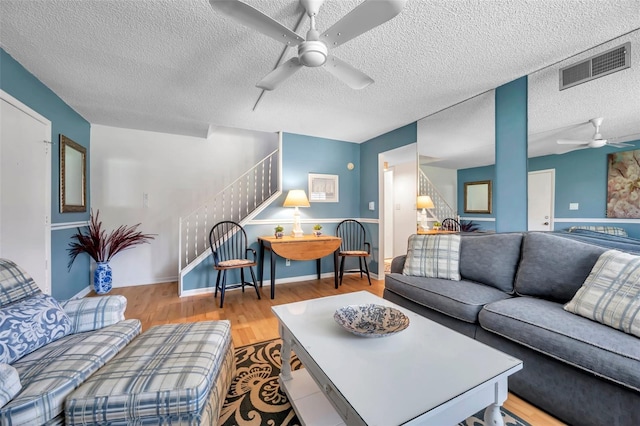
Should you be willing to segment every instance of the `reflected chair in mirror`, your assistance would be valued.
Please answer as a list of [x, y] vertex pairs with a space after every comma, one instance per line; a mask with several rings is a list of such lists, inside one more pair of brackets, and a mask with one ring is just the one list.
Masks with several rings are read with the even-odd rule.
[[[220, 309], [224, 305], [225, 290], [229, 289], [242, 287], [243, 293], [245, 285], [254, 287], [259, 300], [260, 294], [257, 285], [256, 277], [253, 269], [256, 265], [256, 251], [248, 246], [246, 233], [240, 224], [230, 221], [223, 221], [216, 224], [211, 230], [209, 234], [209, 240], [214, 262], [214, 268], [217, 272], [216, 285], [213, 298], [217, 298], [217, 291], [221, 291]], [[227, 270], [240, 269], [240, 282], [227, 287], [226, 282], [227, 278]], [[245, 268], [249, 270], [253, 282], [245, 281]], [[248, 257], [251, 253], [252, 258]]]
[[441, 228], [444, 231], [449, 231], [460, 232], [461, 229], [460, 224], [456, 219], [450, 218], [446, 218], [442, 221]]
[[[359, 272], [361, 279], [365, 271], [370, 285], [371, 281], [368, 266], [368, 258], [370, 254], [371, 247], [370, 243], [366, 241], [366, 234], [364, 226], [359, 222], [355, 220], [347, 219], [338, 224], [336, 232], [336, 236], [341, 237], [341, 244], [339, 250], [340, 268], [339, 282], [341, 286], [344, 273]], [[359, 269], [344, 271], [346, 258], [358, 258]]]

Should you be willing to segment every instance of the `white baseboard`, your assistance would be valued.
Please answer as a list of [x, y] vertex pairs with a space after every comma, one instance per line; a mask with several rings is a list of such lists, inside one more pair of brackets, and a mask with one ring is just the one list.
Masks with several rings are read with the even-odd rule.
[[73, 299], [77, 299], [85, 297], [87, 295], [91, 292], [92, 288], [92, 286], [88, 285], [90, 286], [87, 286], [82, 290], [70, 298]]
[[169, 277], [157, 278], [147, 282], [143, 283], [138, 282], [128, 283], [118, 283], [113, 285], [113, 288], [122, 288], [136, 286], [150, 285], [166, 283], [177, 282], [178, 278], [177, 276], [173, 276]]
[[[317, 273], [312, 275], [300, 276], [276, 279], [275, 282], [276, 285], [304, 281], [317, 280]], [[209, 294], [214, 292], [215, 287], [207, 287], [205, 288], [201, 288], [190, 290], [184, 290], [180, 296], [181, 297], [187, 297], [205, 294]], [[334, 278], [334, 272], [329, 272], [321, 274], [321, 278]], [[263, 280], [263, 288], [268, 288], [270, 285], [270, 279]], [[379, 279], [377, 274], [370, 273], [371, 279], [379, 280]], [[226, 290], [228, 291], [239, 290], [240, 288]], [[229, 287], [234, 284], [228, 283]]]

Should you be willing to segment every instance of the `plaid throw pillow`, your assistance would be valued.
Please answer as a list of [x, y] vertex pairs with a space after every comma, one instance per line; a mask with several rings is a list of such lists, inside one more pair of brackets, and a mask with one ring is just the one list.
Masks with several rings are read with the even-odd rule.
[[408, 249], [403, 274], [406, 275], [439, 278], [460, 281], [459, 263], [460, 245], [460, 235], [456, 234], [442, 235], [410, 235], [408, 243]]
[[614, 250], [608, 250], [601, 255], [582, 286], [571, 300], [563, 308], [568, 311], [636, 336], [640, 337], [640, 257]]

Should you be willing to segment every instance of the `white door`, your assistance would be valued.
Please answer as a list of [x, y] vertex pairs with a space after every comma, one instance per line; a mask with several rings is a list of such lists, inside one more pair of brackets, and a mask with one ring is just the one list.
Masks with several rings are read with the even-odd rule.
[[553, 231], [555, 173], [555, 169], [528, 172], [528, 231]]
[[43, 292], [51, 294], [50, 265], [50, 237], [51, 174], [50, 145], [51, 133], [51, 125], [49, 121], [4, 92], [0, 90], [0, 257], [7, 258], [15, 262], [31, 275]]

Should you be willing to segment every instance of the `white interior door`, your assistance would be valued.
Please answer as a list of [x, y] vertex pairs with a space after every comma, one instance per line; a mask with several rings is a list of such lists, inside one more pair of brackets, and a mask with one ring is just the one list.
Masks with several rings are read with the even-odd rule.
[[51, 122], [4, 92], [0, 92], [0, 256], [14, 261], [31, 275], [43, 292], [51, 294], [50, 263], [50, 244], [51, 166], [50, 142], [51, 134]]
[[553, 220], [554, 214], [554, 201], [555, 173], [554, 169], [528, 172], [528, 231], [552, 231], [554, 228]]

